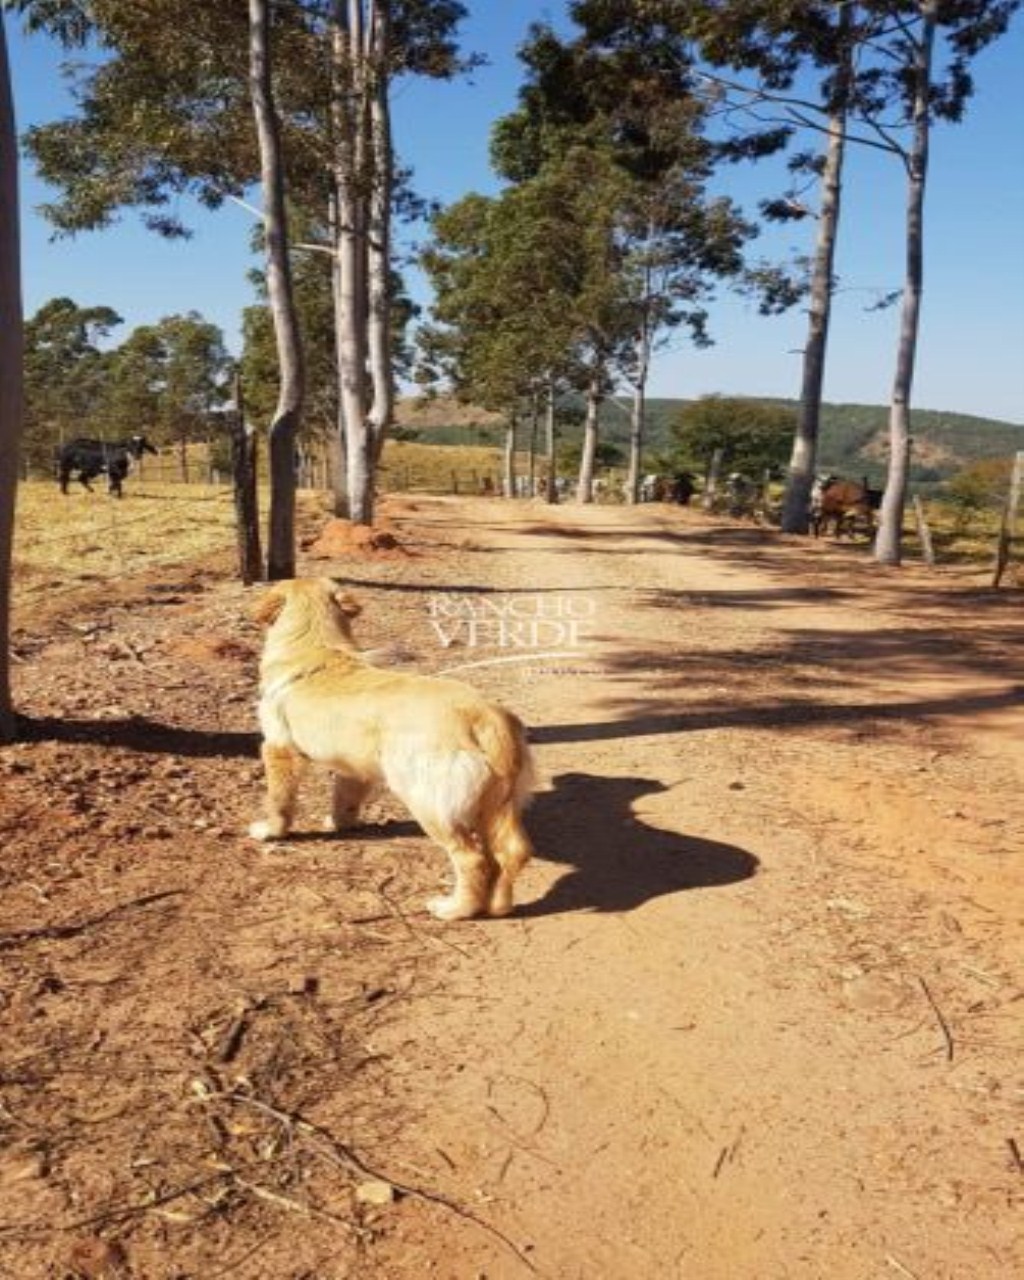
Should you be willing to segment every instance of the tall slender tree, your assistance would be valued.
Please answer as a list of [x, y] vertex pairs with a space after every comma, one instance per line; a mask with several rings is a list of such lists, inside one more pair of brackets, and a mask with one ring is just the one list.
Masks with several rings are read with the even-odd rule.
[[91, 434], [102, 420], [108, 399], [108, 390], [113, 374], [113, 356], [100, 345], [123, 320], [113, 309], [105, 306], [81, 306], [65, 296], [46, 301], [26, 322], [24, 339], [25, 451], [31, 465], [42, 471], [52, 466], [55, 447], [70, 434]]
[[0, 16], [0, 742], [10, 741], [15, 733], [10, 681], [10, 616], [14, 521], [18, 477], [22, 414], [22, 317], [17, 167], [18, 157], [14, 108], [7, 53], [5, 24]]
[[269, 450], [271, 485], [270, 524], [267, 557], [267, 576], [272, 580], [295, 576], [295, 538], [296, 444], [305, 393], [305, 370], [295, 294], [292, 280], [285, 189], [285, 170], [280, 125], [274, 94], [268, 0], [249, 0], [250, 48], [250, 87], [260, 159], [267, 289], [277, 348], [279, 375], [279, 394], [270, 430]]
[[[327, 242], [315, 246], [333, 256], [340, 422], [347, 448], [347, 501], [356, 519], [372, 519], [374, 470], [392, 412], [394, 343], [389, 332], [396, 309], [390, 223], [396, 205], [409, 198], [392, 150], [388, 97], [398, 76], [450, 77], [474, 62], [459, 56], [454, 34], [466, 11], [460, 0], [290, 0], [269, 5], [274, 19], [274, 86], [289, 199], [302, 206], [309, 221], [328, 225]], [[248, 6], [223, 4], [223, 0], [99, 0], [87, 6], [68, 0], [7, 0], [29, 14], [30, 20], [72, 44], [93, 34], [108, 56], [83, 74], [77, 117], [29, 130], [28, 147], [59, 194], [47, 210], [56, 227], [68, 232], [106, 227], [121, 207], [137, 207], [148, 225], [164, 235], [188, 234], [169, 206], [175, 195], [188, 191], [213, 208], [243, 193], [261, 172], [250, 98]]]
[[960, 121], [975, 87], [970, 71], [971, 59], [1006, 32], [1021, 0], [907, 0], [889, 5], [870, 0], [891, 21], [884, 37], [885, 66], [878, 73], [889, 99], [900, 103], [909, 140], [901, 141], [892, 130], [872, 121], [877, 132], [902, 162], [906, 176], [905, 274], [889, 420], [889, 465], [874, 555], [881, 564], [898, 565], [902, 558], [902, 535], [911, 457], [911, 403], [924, 283], [924, 213], [932, 128], [935, 120]]
[[[604, 344], [607, 358], [634, 389], [627, 499], [638, 501], [644, 434], [645, 391], [653, 353], [670, 332], [686, 325], [697, 342], [706, 342], [707, 304], [719, 279], [749, 279], [741, 248], [755, 229], [728, 200], [710, 198], [707, 189], [719, 160], [779, 145], [777, 129], [724, 147], [708, 136], [708, 104], [695, 76], [688, 36], [677, 20], [681, 7], [662, 0], [640, 6], [617, 0], [571, 3], [570, 10], [582, 33], [565, 40], [547, 26], [536, 26], [520, 55], [527, 69], [518, 109], [495, 126], [491, 158], [500, 175], [513, 182], [525, 181], [584, 148], [603, 154], [619, 174], [618, 188], [604, 218], [610, 232], [606, 274], [617, 303], [613, 340]], [[596, 424], [586, 433], [579, 495], [587, 500]]]

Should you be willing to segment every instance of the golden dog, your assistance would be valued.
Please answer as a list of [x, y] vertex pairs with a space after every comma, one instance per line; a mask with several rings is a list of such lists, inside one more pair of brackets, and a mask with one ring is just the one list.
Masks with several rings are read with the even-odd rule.
[[533, 854], [520, 817], [533, 781], [525, 730], [517, 717], [456, 680], [384, 671], [369, 664], [354, 645], [349, 621], [362, 610], [339, 582], [325, 578], [277, 582], [253, 610], [256, 620], [268, 626], [261, 666], [259, 718], [263, 735], [262, 756], [267, 782], [267, 818], [251, 825], [250, 834], [261, 841], [287, 836], [293, 820], [297, 793], [305, 765], [312, 760], [335, 772], [329, 829], [340, 830], [352, 824], [368, 792], [381, 783], [402, 800], [423, 830], [450, 854], [456, 880], [451, 895], [432, 899], [427, 908], [440, 919], [453, 920], [479, 915], [502, 916], [512, 911], [514, 878]]

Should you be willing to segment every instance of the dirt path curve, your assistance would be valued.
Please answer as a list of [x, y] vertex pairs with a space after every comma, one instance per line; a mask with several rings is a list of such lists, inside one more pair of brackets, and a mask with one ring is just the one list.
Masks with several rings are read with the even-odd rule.
[[485, 664], [507, 653], [469, 636], [432, 656], [436, 670], [467, 666], [466, 676], [508, 701], [531, 723], [547, 783], [530, 820], [540, 855], [522, 879], [522, 909], [512, 920], [449, 927], [445, 982], [371, 1043], [401, 1065], [390, 1089], [405, 1122], [390, 1154], [411, 1181], [441, 1189], [503, 1233], [505, 1242], [467, 1220], [410, 1200], [383, 1215], [366, 1274], [384, 1277], [552, 1277], [558, 1280], [1003, 1277], [1022, 1273], [1020, 1084], [1020, 883], [1010, 876], [1021, 838], [1018, 659], [1022, 630], [1003, 602], [935, 577], [871, 574], [853, 555], [771, 539], [756, 530], [714, 528], [683, 512], [609, 509], [504, 511], [498, 503], [426, 505], [414, 519], [424, 538], [456, 541], [478, 572], [452, 588], [556, 616], [588, 615], [579, 657]]

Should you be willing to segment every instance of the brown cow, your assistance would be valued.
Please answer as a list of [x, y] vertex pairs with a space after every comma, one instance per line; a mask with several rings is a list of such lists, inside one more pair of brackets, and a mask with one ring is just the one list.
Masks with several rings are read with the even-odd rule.
[[870, 489], [865, 478], [861, 484], [830, 475], [816, 478], [811, 495], [811, 531], [816, 538], [827, 531], [831, 521], [834, 536], [839, 539], [845, 531], [854, 536], [859, 523], [863, 525], [866, 534], [869, 538], [874, 533], [874, 512], [880, 505], [882, 491]]

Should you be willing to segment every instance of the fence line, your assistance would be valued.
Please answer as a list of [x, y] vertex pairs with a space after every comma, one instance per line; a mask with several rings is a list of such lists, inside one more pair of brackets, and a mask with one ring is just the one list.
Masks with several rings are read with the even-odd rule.
[[[153, 522], [153, 513], [151, 509], [144, 514], [128, 518], [121, 518], [115, 505], [117, 499], [104, 500], [106, 496], [97, 495], [97, 522], [83, 525], [73, 531], [42, 537], [22, 531], [23, 536], [30, 537], [33, 545], [39, 546], [62, 542], [67, 542], [94, 536], [105, 529], [112, 528], [116, 532], [133, 525]], [[231, 498], [230, 490], [222, 493], [190, 497], [190, 502], [216, 502], [223, 503]], [[134, 491], [132, 496], [158, 499], [163, 495]], [[101, 519], [106, 512], [112, 518], [105, 522]]]

